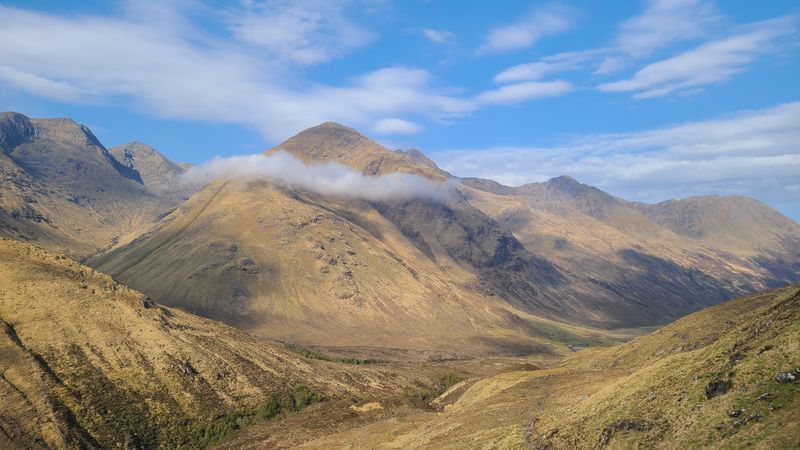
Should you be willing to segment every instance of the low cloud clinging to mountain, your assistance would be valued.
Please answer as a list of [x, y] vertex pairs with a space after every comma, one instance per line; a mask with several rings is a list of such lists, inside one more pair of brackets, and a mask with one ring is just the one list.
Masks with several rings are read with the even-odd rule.
[[373, 201], [400, 199], [420, 198], [437, 200], [443, 198], [453, 187], [453, 182], [437, 182], [415, 174], [395, 173], [379, 176], [367, 176], [346, 166], [336, 163], [329, 163], [306, 165], [303, 161], [284, 151], [280, 151], [270, 155], [248, 155], [223, 158], [219, 157], [200, 165], [190, 168], [183, 176], [183, 180], [189, 183], [206, 183], [217, 179], [238, 180], [251, 180], [266, 179], [289, 187], [303, 189], [324, 195], [350, 197]]

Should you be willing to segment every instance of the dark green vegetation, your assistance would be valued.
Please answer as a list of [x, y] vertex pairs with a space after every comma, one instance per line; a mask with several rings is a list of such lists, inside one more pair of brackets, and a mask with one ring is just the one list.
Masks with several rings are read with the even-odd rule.
[[461, 379], [458, 375], [451, 373], [447, 373], [440, 378], [433, 386], [413, 390], [408, 393], [408, 397], [412, 404], [419, 407], [427, 409], [430, 408], [430, 402], [442, 395], [449, 389], [461, 381]]
[[386, 363], [386, 360], [371, 358], [362, 359], [356, 358], [348, 358], [332, 356], [315, 350], [311, 350], [298, 346], [290, 344], [285, 344], [285, 348], [306, 358], [314, 359], [324, 361], [348, 364], [358, 365], [375, 364]]
[[197, 435], [201, 436], [196, 442], [200, 447], [206, 448], [220, 443], [233, 432], [262, 421], [266, 421], [292, 414], [302, 410], [306, 407], [323, 400], [321, 396], [305, 385], [299, 385], [289, 392], [271, 394], [266, 402], [254, 408], [240, 408], [224, 413], [217, 414], [212, 421], [204, 426], [200, 425], [202, 432]]

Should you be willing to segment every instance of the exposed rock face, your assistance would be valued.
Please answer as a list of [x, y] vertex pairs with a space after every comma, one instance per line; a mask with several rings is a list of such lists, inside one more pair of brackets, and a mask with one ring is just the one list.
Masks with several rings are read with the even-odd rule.
[[732, 383], [728, 380], [714, 380], [707, 385], [705, 389], [705, 395], [707, 399], [711, 399], [724, 394], [728, 392], [732, 388]]
[[797, 378], [797, 374], [794, 372], [783, 372], [776, 375], [775, 380], [779, 382], [780, 383], [790, 383], [794, 382]]

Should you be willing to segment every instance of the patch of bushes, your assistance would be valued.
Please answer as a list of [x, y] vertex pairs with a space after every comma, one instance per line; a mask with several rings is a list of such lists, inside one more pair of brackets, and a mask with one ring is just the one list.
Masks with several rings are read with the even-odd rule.
[[306, 385], [299, 385], [289, 393], [281, 394], [273, 394], [262, 404], [254, 408], [240, 408], [221, 416], [201, 429], [200, 446], [206, 448], [219, 444], [234, 431], [248, 426], [256, 422], [272, 420], [283, 413], [288, 414], [297, 412], [312, 404], [322, 401], [322, 397]]
[[239, 409], [230, 412], [224, 417], [216, 422], [207, 425], [204, 430], [203, 435], [200, 441], [201, 447], [206, 448], [218, 444], [233, 431], [249, 425], [253, 422], [254, 415], [252, 411], [245, 409]]
[[281, 406], [280, 401], [275, 395], [271, 395], [267, 401], [261, 406], [257, 409], [256, 414], [259, 419], [264, 420], [269, 420], [277, 416], [281, 411]]
[[300, 385], [295, 388], [292, 393], [293, 406], [295, 411], [299, 411], [307, 406], [320, 401], [320, 396], [311, 390], [311, 389], [304, 385]]
[[363, 365], [384, 363], [388, 361], [370, 358], [366, 359], [350, 358], [342, 358], [329, 355], [313, 350], [307, 349], [289, 344], [284, 345], [289, 350], [306, 358], [325, 361], [357, 365]]
[[418, 406], [424, 407], [428, 407], [430, 402], [439, 397], [450, 388], [462, 380], [456, 374], [448, 373], [440, 378], [435, 385], [429, 388], [415, 390], [409, 393], [409, 397], [410, 401]]

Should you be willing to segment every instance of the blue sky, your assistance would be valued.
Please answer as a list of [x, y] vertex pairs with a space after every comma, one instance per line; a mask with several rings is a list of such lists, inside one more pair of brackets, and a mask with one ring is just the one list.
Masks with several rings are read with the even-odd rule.
[[108, 147], [135, 139], [152, 145], [174, 160], [200, 163], [216, 155], [229, 156], [256, 153], [309, 126], [329, 119], [352, 126], [391, 148], [419, 148], [456, 175], [489, 177], [513, 185], [567, 174], [626, 198], [651, 202], [697, 194], [742, 194], [756, 197], [800, 219], [800, 47], [800, 8], [793, 2], [678, 0], [628, 1], [499, 2], [351, 0], [241, 1], [0, 1], [0, 109], [18, 111], [33, 117], [68, 116], [88, 125]]

